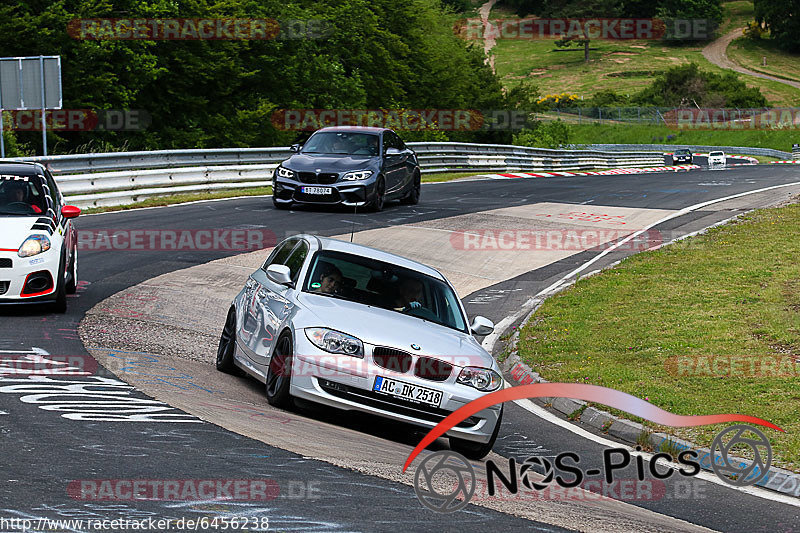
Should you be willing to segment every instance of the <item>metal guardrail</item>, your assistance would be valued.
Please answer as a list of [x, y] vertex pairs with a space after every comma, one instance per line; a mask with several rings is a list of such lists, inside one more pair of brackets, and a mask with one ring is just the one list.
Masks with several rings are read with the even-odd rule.
[[770, 157], [781, 159], [787, 159], [791, 157], [791, 153], [769, 148], [726, 146], [696, 145], [676, 144], [590, 144], [584, 148], [605, 151], [629, 151], [637, 148], [641, 150], [658, 150], [667, 152], [671, 152], [677, 149], [687, 148], [695, 152], [706, 152], [714, 150], [721, 150], [727, 153]]
[[[64, 194], [70, 202], [81, 207], [111, 206], [136, 202], [149, 197], [191, 192], [206, 192], [223, 189], [262, 187], [269, 185], [276, 166], [292, 154], [288, 147], [260, 148], [101, 153], [25, 158], [16, 159], [45, 163], [56, 176]], [[442, 143], [408, 143], [418, 156], [421, 167], [425, 173], [462, 171], [487, 172], [509, 171], [588, 170], [600, 168], [618, 168], [642, 165], [652, 166], [664, 164], [661, 152], [581, 150], [559, 150], [503, 145], [446, 142]]]
[[792, 152], [791, 155], [793, 160], [800, 160], [800, 146], [793, 146]]

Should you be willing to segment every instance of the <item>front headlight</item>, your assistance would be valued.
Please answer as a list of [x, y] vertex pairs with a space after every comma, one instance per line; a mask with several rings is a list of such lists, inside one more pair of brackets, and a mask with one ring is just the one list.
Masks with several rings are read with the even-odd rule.
[[275, 172], [275, 176], [281, 178], [285, 178], [290, 179], [294, 178], [294, 171], [291, 170], [280, 166], [276, 168]]
[[346, 173], [341, 179], [349, 181], [352, 180], [361, 180], [368, 179], [374, 172], [370, 170], [366, 170], [364, 171], [355, 171]]
[[492, 391], [498, 389], [502, 383], [502, 378], [498, 373], [490, 369], [475, 367], [464, 367], [461, 371], [457, 379], [458, 383], [470, 386], [484, 392]]
[[40, 254], [49, 250], [51, 246], [51, 243], [48, 237], [44, 235], [32, 235], [23, 242], [18, 251], [19, 257], [28, 257]]
[[356, 357], [363, 358], [364, 354], [363, 345], [362, 341], [357, 338], [347, 334], [325, 328], [307, 328], [305, 331], [307, 337], [314, 345], [327, 352], [347, 355]]

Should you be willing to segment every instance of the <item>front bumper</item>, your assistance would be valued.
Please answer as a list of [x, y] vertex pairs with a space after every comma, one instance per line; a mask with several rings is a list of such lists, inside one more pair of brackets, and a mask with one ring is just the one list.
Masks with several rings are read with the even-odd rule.
[[[11, 303], [31, 303], [51, 300], [55, 298], [59, 273], [60, 259], [58, 251], [55, 247], [39, 255], [21, 259], [16, 252], [0, 252], [0, 264], [7, 264], [11, 261], [11, 267], [0, 268], [0, 304]], [[51, 280], [50, 286], [44, 290], [40, 290], [23, 296], [22, 292], [27, 280], [44, 273], [49, 273]]]
[[[448, 379], [440, 382], [416, 377], [412, 371], [400, 372], [387, 369], [376, 365], [372, 357], [372, 346], [365, 344], [365, 357], [361, 359], [324, 352], [308, 341], [303, 330], [297, 330], [295, 334], [296, 354], [293, 360], [290, 392], [293, 396], [344, 410], [354, 410], [431, 429], [453, 411], [486, 394], [468, 386], [456, 383], [455, 379], [460, 369], [456, 366]], [[442, 392], [442, 399], [439, 408], [374, 392], [372, 388], [377, 376], [390, 378]], [[484, 444], [490, 440], [500, 416], [502, 406], [496, 405], [483, 410], [470, 417], [449, 431], [446, 435]]]
[[[354, 207], [358, 207], [366, 205], [374, 194], [375, 188], [375, 180], [371, 179], [360, 181], [353, 181], [337, 182], [330, 184], [310, 184], [284, 178], [280, 178], [273, 182], [273, 198], [276, 203], [282, 203], [286, 204], [295, 203], [323, 205], [342, 205]], [[302, 187], [323, 187], [331, 189], [331, 194], [324, 195], [303, 193]]]

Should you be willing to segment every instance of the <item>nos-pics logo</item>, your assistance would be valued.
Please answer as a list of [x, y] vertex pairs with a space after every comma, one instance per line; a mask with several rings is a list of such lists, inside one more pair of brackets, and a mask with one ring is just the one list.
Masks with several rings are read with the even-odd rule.
[[[414, 479], [415, 492], [422, 505], [436, 512], [447, 513], [458, 511], [467, 505], [475, 494], [477, 483], [475, 469], [469, 461], [458, 453], [447, 450], [429, 454], [417, 467]], [[768, 474], [772, 459], [772, 448], [764, 433], [749, 425], [734, 425], [723, 430], [715, 436], [710, 449], [711, 468], [720, 479], [726, 483], [740, 487], [756, 484]], [[627, 456], [628, 461], [612, 463], [607, 460], [614, 454], [604, 453], [604, 473], [599, 469], [581, 470], [576, 467], [580, 460], [572, 462], [568, 471], [572, 477], [569, 482], [555, 473], [552, 463], [546, 460], [534, 461], [545, 466], [545, 472], [537, 483], [530, 483], [527, 478], [530, 459], [521, 465], [519, 475], [525, 486], [535, 490], [541, 490], [554, 481], [563, 487], [575, 487], [588, 476], [604, 474], [607, 480], [612, 477], [614, 468], [628, 467], [630, 454], [625, 448], [612, 450]], [[684, 476], [693, 476], [700, 472], [700, 464], [696, 460], [698, 453], [692, 449], [680, 453], [680, 463], [694, 468], [677, 470]], [[493, 494], [493, 473], [498, 471], [498, 467], [490, 460], [485, 463], [490, 495]], [[658, 457], [676, 459], [668, 454], [660, 453], [653, 456], [650, 467], [652, 476]], [[735, 456], [750, 456], [750, 461], [742, 461]], [[576, 454], [568, 452], [564, 454], [577, 458]], [[505, 486], [515, 492], [518, 487]], [[671, 470], [668, 475], [657, 476], [663, 478], [673, 474]], [[511, 477], [517, 479], [516, 471]]]

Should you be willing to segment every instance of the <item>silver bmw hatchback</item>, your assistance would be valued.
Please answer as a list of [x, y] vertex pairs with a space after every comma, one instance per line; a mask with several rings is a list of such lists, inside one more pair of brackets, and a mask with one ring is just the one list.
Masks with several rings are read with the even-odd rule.
[[[275, 407], [288, 407], [294, 397], [346, 410], [356, 410], [428, 428], [433, 427], [453, 411], [504, 385], [498, 364], [473, 336], [491, 334], [494, 325], [485, 317], [476, 317], [470, 324], [454, 288], [439, 271], [408, 259], [362, 245], [309, 235], [297, 235], [278, 244], [262, 267], [252, 274], [231, 305], [220, 340], [216, 362], [219, 371], [236, 372], [239, 368], [265, 384], [267, 401]], [[490, 452], [498, 434], [503, 406], [492, 406], [463, 421], [447, 433], [452, 449], [472, 458], [481, 458]]]

